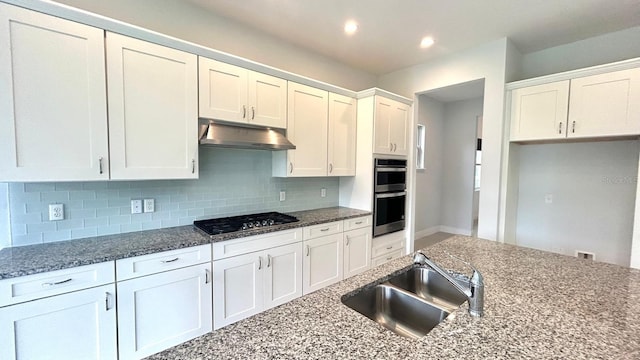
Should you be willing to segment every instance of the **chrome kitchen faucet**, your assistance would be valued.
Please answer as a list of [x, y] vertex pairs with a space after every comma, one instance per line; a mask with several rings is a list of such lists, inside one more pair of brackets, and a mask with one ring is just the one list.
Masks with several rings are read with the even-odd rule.
[[483, 278], [480, 272], [470, 264], [451, 255], [451, 257], [460, 261], [472, 268], [473, 273], [470, 279], [465, 276], [465, 281], [467, 285], [461, 285], [461, 281], [455, 278], [448, 272], [441, 268], [421, 251], [417, 251], [414, 257], [414, 264], [425, 265], [431, 268], [451, 283], [454, 287], [457, 290], [466, 296], [469, 306], [468, 310], [470, 315], [475, 317], [479, 317], [483, 316], [484, 296], [484, 287]]

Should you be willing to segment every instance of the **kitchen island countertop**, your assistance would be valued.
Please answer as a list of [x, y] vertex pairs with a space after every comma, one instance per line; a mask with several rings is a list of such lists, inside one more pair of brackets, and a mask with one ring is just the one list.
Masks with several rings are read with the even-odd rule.
[[442, 359], [640, 359], [640, 271], [609, 264], [593, 262], [546, 252], [461, 236], [456, 236], [425, 249], [426, 253], [443, 267], [470, 273], [442, 252], [447, 251], [471, 262], [483, 273], [485, 285], [485, 317], [473, 318], [467, 312], [466, 303], [423, 338], [416, 340], [401, 337], [387, 330], [341, 303], [342, 295], [411, 264], [411, 256], [405, 256], [316, 292], [192, 340], [150, 357], [155, 360], [164, 359], [403, 359], [407, 358]]

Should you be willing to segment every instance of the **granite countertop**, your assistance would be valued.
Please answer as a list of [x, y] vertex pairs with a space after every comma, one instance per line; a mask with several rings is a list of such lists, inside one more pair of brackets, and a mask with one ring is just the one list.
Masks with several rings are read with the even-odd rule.
[[191, 225], [169, 228], [136, 232], [35, 245], [7, 248], [0, 250], [0, 280], [16, 277], [108, 261], [195, 246], [237, 238], [351, 218], [371, 214], [370, 212], [342, 207], [333, 207], [288, 213], [301, 220], [294, 223], [208, 237]]
[[400, 359], [418, 356], [425, 359], [640, 359], [640, 271], [602, 263], [596, 263], [546, 252], [460, 236], [456, 236], [425, 249], [428, 255], [445, 268], [469, 272], [444, 254], [443, 249], [470, 261], [483, 273], [485, 285], [485, 317], [473, 318], [467, 312], [466, 303], [423, 338], [416, 340], [401, 337], [387, 330], [341, 303], [340, 296], [411, 264], [411, 256], [405, 256], [326, 288], [154, 355], [150, 359]]

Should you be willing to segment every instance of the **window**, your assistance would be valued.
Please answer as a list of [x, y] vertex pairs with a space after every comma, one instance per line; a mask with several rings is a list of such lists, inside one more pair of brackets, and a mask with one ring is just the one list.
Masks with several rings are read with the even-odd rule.
[[425, 126], [418, 124], [417, 127], [416, 151], [416, 169], [425, 169], [425, 130]]
[[476, 191], [480, 189], [481, 170], [482, 144], [482, 139], [477, 139], [477, 146], [475, 160], [475, 170], [474, 187]]

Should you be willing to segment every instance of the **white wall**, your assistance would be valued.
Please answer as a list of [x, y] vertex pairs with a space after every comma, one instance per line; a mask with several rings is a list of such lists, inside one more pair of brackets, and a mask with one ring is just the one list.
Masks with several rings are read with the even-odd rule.
[[545, 75], [623, 60], [640, 56], [640, 26], [628, 29], [601, 35], [572, 43], [558, 46], [526, 54], [522, 58], [521, 72], [517, 80]]
[[[519, 190], [517, 212], [516, 236], [518, 245], [574, 256], [577, 249], [596, 253], [596, 260], [629, 267], [637, 178], [638, 154], [640, 150], [640, 141], [612, 141], [607, 142], [550, 144], [542, 145], [522, 145], [519, 149]], [[545, 203], [546, 194], [551, 194], [554, 201], [550, 204]]]
[[510, 80], [505, 75], [509, 67], [506, 61], [507, 54], [512, 51], [508, 39], [500, 39], [462, 52], [380, 76], [378, 80], [378, 86], [385, 89], [408, 97], [413, 98], [419, 93], [443, 87], [485, 78], [485, 88], [483, 108], [484, 115], [483, 138], [483, 163], [482, 186], [483, 190], [480, 195], [480, 208], [478, 237], [495, 240], [497, 237], [502, 146], [503, 124], [504, 92], [505, 81]]
[[356, 91], [376, 86], [376, 77], [372, 74], [343, 64], [323, 56], [274, 38], [249, 28], [239, 23], [205, 11], [187, 2], [176, 0], [110, 0], [106, 1], [84, 0], [58, 0], [57, 2], [105, 16], [228, 53], [277, 68]]
[[443, 231], [467, 235], [471, 235], [473, 226], [473, 205], [475, 158], [477, 129], [477, 117], [482, 115], [483, 98], [446, 103], [444, 109], [444, 123], [442, 155], [443, 159], [442, 184], [441, 225]]
[[425, 125], [425, 170], [416, 170], [415, 181], [415, 208], [414, 213], [416, 238], [437, 232], [441, 223], [441, 206], [442, 170], [443, 158], [442, 154], [444, 123], [444, 104], [425, 95], [420, 95], [418, 102], [418, 116], [417, 123]]

